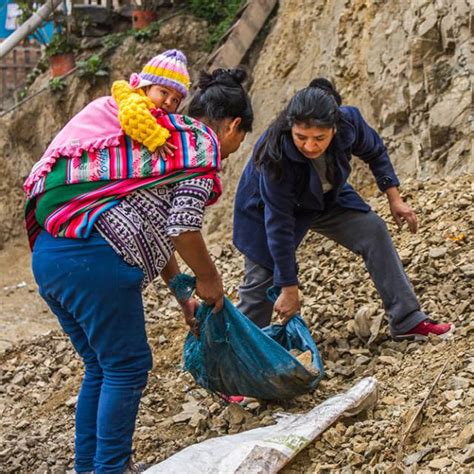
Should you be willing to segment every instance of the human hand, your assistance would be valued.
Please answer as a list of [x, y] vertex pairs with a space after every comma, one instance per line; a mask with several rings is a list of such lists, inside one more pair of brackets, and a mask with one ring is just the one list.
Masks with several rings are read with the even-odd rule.
[[196, 336], [200, 335], [199, 334], [199, 329], [197, 321], [195, 318], [195, 315], [199, 307], [199, 302], [194, 298], [190, 298], [184, 301], [179, 301], [179, 303], [183, 312], [184, 318], [186, 323], [190, 328], [191, 332]]
[[167, 155], [171, 156], [172, 157], [174, 156], [174, 152], [177, 148], [176, 146], [170, 143], [166, 142], [164, 144], [156, 149], [156, 153], [165, 161], [167, 160]]
[[286, 324], [291, 317], [300, 311], [301, 305], [299, 296], [298, 285], [293, 285], [295, 286], [283, 287], [280, 294], [275, 303], [274, 308], [275, 311], [280, 318], [282, 324]]
[[404, 222], [406, 222], [411, 233], [416, 233], [418, 228], [417, 218], [415, 213], [411, 207], [407, 204], [400, 198], [389, 202], [391, 212], [400, 230], [403, 226]]
[[220, 275], [216, 272], [208, 277], [196, 277], [196, 293], [208, 306], [214, 306], [213, 313], [218, 313], [223, 308], [224, 302], [224, 291]]

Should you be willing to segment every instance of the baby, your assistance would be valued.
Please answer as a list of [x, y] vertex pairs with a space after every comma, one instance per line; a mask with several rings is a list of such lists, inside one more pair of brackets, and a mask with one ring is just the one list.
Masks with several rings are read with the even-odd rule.
[[132, 73], [129, 83], [123, 80], [114, 82], [112, 88], [112, 95], [118, 106], [118, 118], [123, 131], [134, 140], [144, 145], [152, 152], [156, 152], [165, 160], [167, 155], [173, 155], [175, 146], [165, 141], [170, 137], [170, 132], [165, 128], [159, 125], [151, 112], [154, 109], [160, 109], [169, 114], [176, 113], [181, 102], [189, 92], [190, 80], [187, 68], [187, 61], [185, 55], [180, 50], [168, 50], [150, 60], [139, 74]]

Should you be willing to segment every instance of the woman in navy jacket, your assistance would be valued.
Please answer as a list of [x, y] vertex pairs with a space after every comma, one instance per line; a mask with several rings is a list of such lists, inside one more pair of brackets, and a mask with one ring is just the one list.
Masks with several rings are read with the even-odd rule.
[[[396, 339], [424, 339], [431, 333], [446, 338], [455, 327], [451, 324], [439, 324], [429, 318], [421, 309], [412, 287], [405, 273], [386, 226], [347, 182], [351, 169], [350, 164], [351, 156], [355, 155], [369, 165], [380, 190], [386, 194], [389, 201], [391, 212], [400, 227], [405, 220], [411, 232], [417, 232], [417, 220], [414, 212], [402, 199], [398, 191], [399, 182], [381, 138], [366, 122], [357, 108], [341, 105], [341, 98], [330, 82], [324, 79], [314, 79], [308, 87], [296, 93], [284, 110], [257, 141], [251, 160], [246, 165], [237, 190], [234, 218], [234, 244], [245, 256], [245, 279], [239, 290], [240, 298], [239, 309], [261, 327], [270, 324], [273, 309], [286, 321], [300, 309], [296, 256], [295, 251], [310, 228], [337, 242], [362, 257], [382, 300], [389, 319], [391, 334]], [[274, 306], [266, 298], [266, 290], [273, 285], [280, 286], [282, 291]]]

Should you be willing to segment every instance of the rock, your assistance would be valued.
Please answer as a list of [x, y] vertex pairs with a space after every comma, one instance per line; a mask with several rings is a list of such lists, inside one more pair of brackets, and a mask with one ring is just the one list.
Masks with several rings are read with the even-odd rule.
[[474, 423], [471, 423], [464, 427], [464, 428], [460, 434], [453, 440], [452, 445], [453, 447], [460, 448], [464, 448], [464, 447], [472, 442], [474, 438]]
[[13, 378], [11, 381], [12, 384], [19, 386], [25, 386], [26, 384], [25, 376], [23, 373], [19, 372], [13, 377]]
[[371, 321], [371, 317], [375, 311], [375, 307], [366, 306], [362, 306], [357, 312], [354, 318], [354, 331], [358, 337], [363, 340], [367, 338], [371, 335], [370, 329]]
[[70, 408], [76, 406], [78, 398], [78, 396], [74, 396], [70, 398], [65, 402], [65, 405]]
[[471, 444], [466, 446], [464, 450], [461, 458], [461, 462], [464, 464], [468, 464], [473, 462], [474, 460], [474, 444]]
[[395, 365], [399, 364], [399, 360], [394, 357], [388, 356], [379, 356], [379, 361], [383, 362], [385, 364], [391, 365]]
[[452, 400], [452, 401], [447, 403], [447, 408], [452, 411], [456, 409], [456, 408], [463, 402], [459, 400]]
[[430, 249], [429, 254], [430, 257], [434, 259], [437, 259], [442, 257], [448, 252], [448, 248], [446, 247], [438, 247]]
[[189, 422], [189, 426], [196, 428], [197, 427], [202, 427], [202, 422], [205, 422], [208, 418], [208, 412], [204, 409], [202, 409], [195, 413], [194, 413]]
[[465, 264], [467, 265], [462, 265], [459, 267], [462, 272], [463, 272], [465, 276], [469, 278], [473, 278], [474, 276], [474, 265], [470, 264]]
[[444, 458], [437, 458], [430, 461], [428, 465], [430, 468], [439, 470], [449, 466], [453, 463], [451, 459], [447, 457], [442, 457]]
[[225, 418], [229, 423], [230, 426], [238, 426], [243, 424], [250, 416], [250, 415], [244, 408], [237, 404], [232, 403], [224, 410], [223, 414]]
[[419, 462], [429, 453], [433, 451], [433, 447], [427, 447], [412, 454], [405, 457], [403, 461], [406, 466], [410, 466]]
[[22, 420], [17, 424], [17, 428], [21, 430], [22, 429], [26, 428], [31, 423], [27, 420]]
[[214, 258], [219, 258], [222, 256], [223, 250], [222, 246], [216, 244], [211, 246], [210, 245], [209, 252]]
[[181, 423], [190, 420], [193, 416], [194, 415], [199, 412], [200, 408], [199, 404], [196, 402], [189, 402], [184, 404], [183, 404], [181, 412], [171, 418], [174, 423]]

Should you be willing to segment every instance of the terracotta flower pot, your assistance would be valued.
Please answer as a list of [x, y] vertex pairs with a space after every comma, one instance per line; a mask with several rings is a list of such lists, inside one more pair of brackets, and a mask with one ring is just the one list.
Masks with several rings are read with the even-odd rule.
[[73, 53], [67, 53], [63, 54], [52, 55], [49, 59], [50, 68], [52, 77], [58, 77], [63, 75], [72, 70], [75, 66], [75, 58]]
[[149, 24], [157, 19], [157, 13], [153, 11], [145, 10], [134, 10], [132, 16], [132, 24], [134, 29], [141, 29], [146, 28]]

